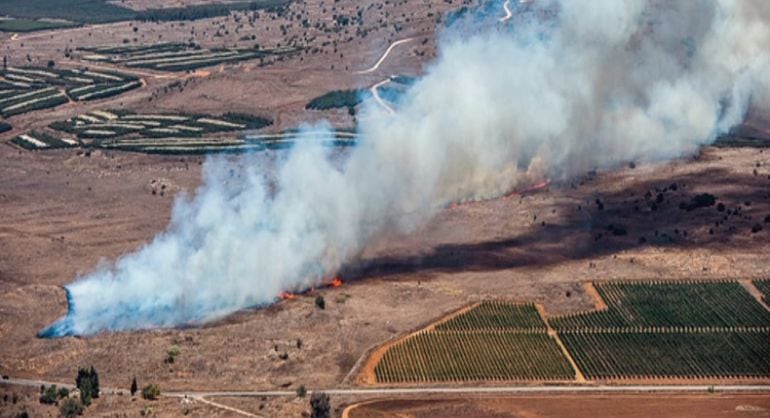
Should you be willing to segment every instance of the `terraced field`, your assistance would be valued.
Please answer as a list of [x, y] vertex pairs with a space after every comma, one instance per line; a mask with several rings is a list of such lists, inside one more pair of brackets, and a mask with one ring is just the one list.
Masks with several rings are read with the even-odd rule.
[[385, 354], [375, 368], [376, 380], [383, 383], [408, 382], [493, 380], [502, 381], [519, 380], [536, 381], [574, 380], [575, 373], [553, 337], [547, 334], [545, 324], [532, 304], [523, 305], [500, 301], [482, 303], [470, 310], [394, 345]]
[[100, 71], [92, 71], [87, 69], [65, 70], [40, 67], [9, 67], [0, 71], [0, 113], [3, 117], [7, 117], [37, 110], [55, 107], [73, 100], [78, 101], [89, 101], [118, 95], [141, 86], [141, 81], [136, 77], [124, 74]]
[[[607, 307], [603, 309], [552, 318], [544, 321], [533, 304], [513, 304], [502, 301], [483, 302], [469, 311], [454, 316], [389, 347], [375, 367], [376, 381], [382, 383], [405, 382], [491, 380], [566, 380], [576, 376], [558, 344], [559, 339], [580, 373], [589, 380], [668, 379], [770, 379], [770, 313], [738, 281], [706, 282], [662, 282], [617, 282], [594, 284]], [[767, 298], [770, 293], [770, 280], [753, 282]]]
[[173, 43], [160, 43], [154, 45], [107, 47], [84, 47], [78, 49], [86, 53], [81, 57], [85, 60], [95, 62], [105, 62], [130, 67], [151, 69], [161, 71], [188, 71], [206, 67], [272, 56], [279, 56], [293, 53], [299, 50], [295, 48], [286, 48], [266, 50], [256, 48], [248, 49], [206, 49], [195, 44]]
[[273, 124], [271, 120], [259, 116], [231, 113], [216, 116], [208, 115], [148, 113], [138, 113], [122, 110], [101, 111], [97, 110], [62, 121], [51, 123], [45, 131], [30, 132], [16, 137], [12, 142], [29, 150], [80, 146], [147, 153], [190, 154], [254, 151], [289, 147], [298, 141], [319, 140], [330, 146], [345, 146], [353, 144], [357, 137], [353, 132], [339, 131], [332, 134], [292, 131], [274, 134], [257, 134], [252, 132]]

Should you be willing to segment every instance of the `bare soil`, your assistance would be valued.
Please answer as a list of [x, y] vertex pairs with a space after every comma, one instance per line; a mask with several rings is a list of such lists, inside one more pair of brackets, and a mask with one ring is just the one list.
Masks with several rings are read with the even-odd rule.
[[621, 416], [630, 418], [665, 417], [696, 417], [703, 418], [746, 417], [770, 417], [770, 399], [765, 395], [724, 395], [720, 394], [698, 395], [676, 395], [666, 394], [644, 395], [581, 395], [539, 396], [521, 396], [501, 398], [441, 399], [398, 399], [377, 401], [350, 408], [348, 418], [375, 418], [396, 417], [407, 418], [438, 417], [499, 418], [596, 417], [600, 416], [613, 417]]

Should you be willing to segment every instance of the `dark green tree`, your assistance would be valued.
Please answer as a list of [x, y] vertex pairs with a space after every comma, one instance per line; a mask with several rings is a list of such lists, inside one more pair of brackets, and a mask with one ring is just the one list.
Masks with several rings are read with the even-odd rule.
[[328, 395], [323, 392], [314, 392], [311, 397], [310, 401], [311, 407], [311, 418], [331, 418], [331, 413], [330, 400]]
[[130, 387], [130, 392], [133, 397], [136, 393], [138, 389], [138, 385], [136, 379], [134, 376]]

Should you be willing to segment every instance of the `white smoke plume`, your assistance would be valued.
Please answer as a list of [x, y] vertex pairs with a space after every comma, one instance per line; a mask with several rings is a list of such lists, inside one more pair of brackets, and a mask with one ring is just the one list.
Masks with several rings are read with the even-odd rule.
[[326, 149], [302, 142], [283, 161], [273, 188], [260, 168], [245, 155], [240, 162], [248, 168], [238, 182], [228, 176], [230, 160], [213, 157], [207, 161], [203, 184], [192, 199], [178, 199], [169, 228], [146, 246], [67, 286], [69, 303], [68, 315], [40, 333], [44, 336], [81, 335], [104, 331], [176, 326], [215, 319], [239, 309], [272, 303], [281, 291], [307, 288], [332, 278], [343, 263], [352, 262], [368, 244], [392, 231], [407, 232], [452, 202], [495, 197], [542, 178], [565, 178], [593, 168], [606, 168], [632, 160], [657, 160], [682, 156], [741, 122], [753, 100], [767, 100], [768, 50], [770, 43], [770, 2], [763, 0], [602, 0], [580, 1], [537, 0], [522, 6], [505, 26], [497, 23], [498, 16], [445, 30], [438, 60], [404, 96], [395, 115], [367, 104], [359, 129], [362, 139], [342, 161], [332, 161]]

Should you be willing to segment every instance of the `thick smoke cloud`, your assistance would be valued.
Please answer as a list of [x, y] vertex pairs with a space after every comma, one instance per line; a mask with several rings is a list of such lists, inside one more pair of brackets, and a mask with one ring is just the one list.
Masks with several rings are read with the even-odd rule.
[[177, 200], [170, 227], [146, 246], [67, 286], [70, 313], [41, 334], [55, 336], [181, 325], [212, 320], [242, 308], [271, 303], [281, 291], [306, 288], [332, 277], [344, 263], [353, 261], [368, 244], [394, 231], [407, 232], [452, 202], [494, 197], [543, 178], [566, 178], [589, 169], [610, 167], [631, 160], [657, 160], [682, 156], [741, 122], [752, 101], [767, 102], [768, 46], [770, 42], [770, 3], [763, 0], [633, 0], [539, 1], [521, 6], [505, 26], [496, 23], [499, 16], [445, 31], [438, 60], [406, 94], [394, 116], [371, 103], [366, 106], [359, 129], [363, 139], [342, 162], [330, 160], [326, 149], [307, 143], [298, 144], [285, 159], [273, 184], [247, 155], [239, 163], [247, 167], [241, 177], [230, 177], [231, 160], [212, 158], [207, 161], [203, 184], [194, 197]]

